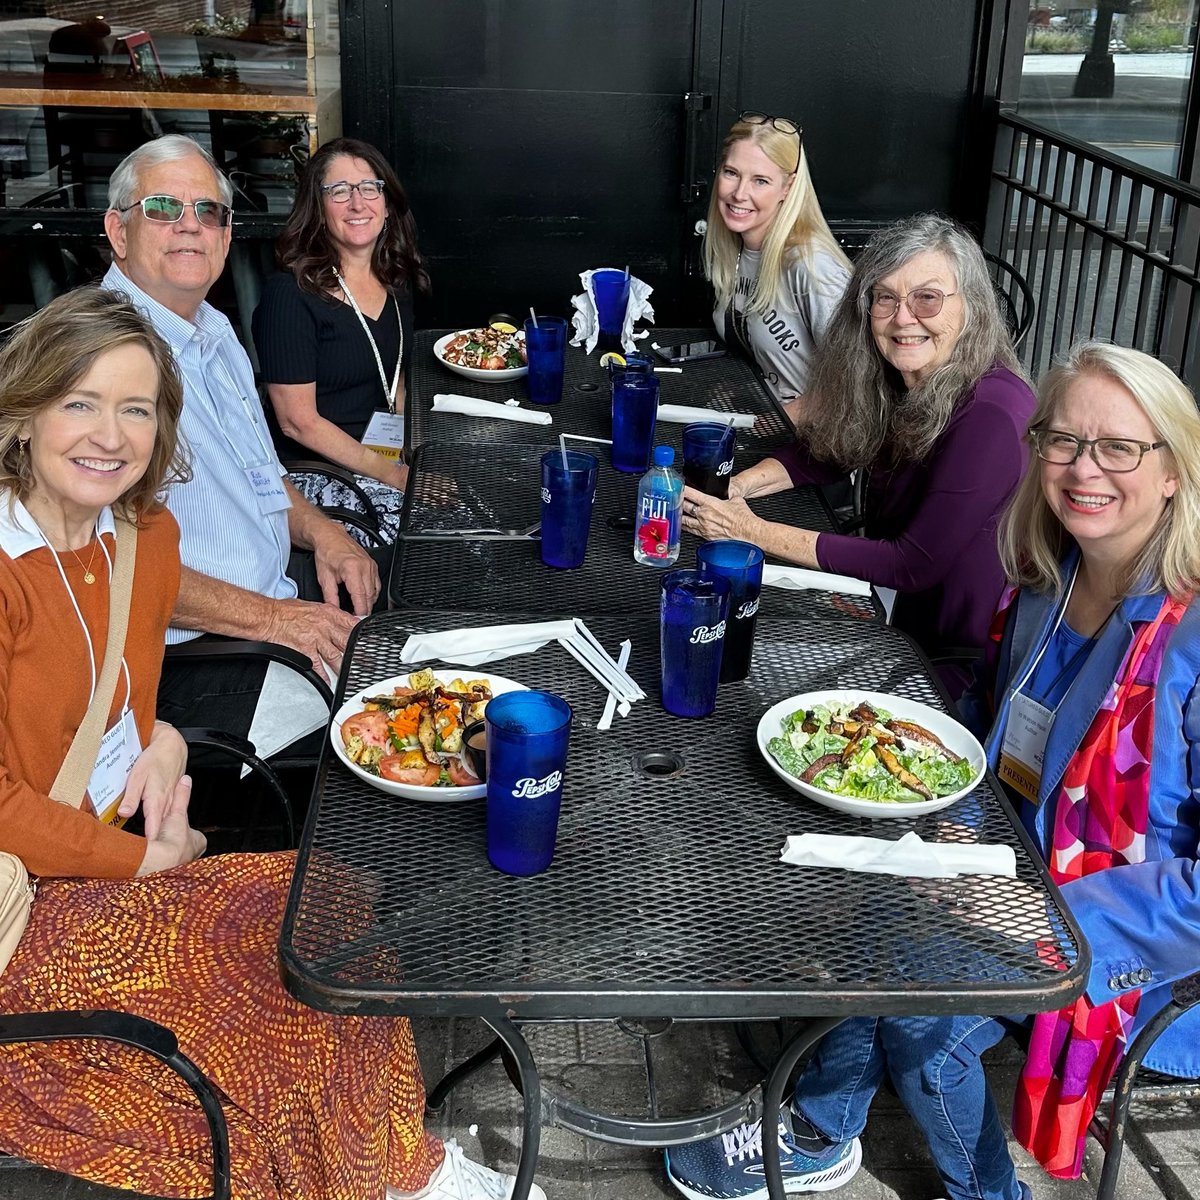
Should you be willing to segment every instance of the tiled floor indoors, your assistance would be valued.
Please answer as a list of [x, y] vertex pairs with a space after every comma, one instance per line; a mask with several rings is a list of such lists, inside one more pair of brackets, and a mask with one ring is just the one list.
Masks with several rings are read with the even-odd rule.
[[[642, 1041], [607, 1023], [525, 1027], [545, 1084], [593, 1108], [630, 1114], [643, 1111], [646, 1099]], [[554, 1127], [544, 1131], [537, 1179], [551, 1200], [659, 1200], [676, 1195], [665, 1181], [659, 1152], [596, 1142]], [[745, 1088], [758, 1074], [727, 1024], [675, 1026], [653, 1041], [661, 1113], [692, 1111]], [[836, 1192], [840, 1200], [933, 1200], [943, 1194], [918, 1134], [893, 1096], [880, 1092], [864, 1142], [864, 1165], [855, 1179]], [[520, 1101], [499, 1062], [492, 1062], [454, 1092], [441, 1115], [430, 1120], [430, 1128], [444, 1136], [455, 1136], [473, 1158], [513, 1169], [519, 1137]], [[1175, 1175], [1178, 1197], [1200, 1200], [1200, 1105], [1185, 1104], [1141, 1114], [1140, 1126], [1148, 1140], [1140, 1164], [1127, 1149], [1117, 1200], [1157, 1200], [1164, 1193], [1157, 1181]], [[488, 1033], [481, 1023], [467, 1019], [421, 1019], [413, 1022], [427, 1081], [432, 1086], [443, 1072], [487, 1043]], [[0, 1198], [15, 1200], [113, 1200], [128, 1194], [92, 1187], [29, 1168], [0, 1168]], [[1094, 1195], [1100, 1160], [1093, 1142], [1089, 1155], [1090, 1180], [1062, 1182], [1049, 1179], [1019, 1153], [1023, 1177], [1032, 1185], [1036, 1200], [1086, 1200]], [[989, 1071], [1004, 1109], [1009, 1102], [1019, 1060], [1017, 1048], [1007, 1041], [990, 1054]], [[766, 1036], [766, 1027], [755, 1027], [756, 1038]]]

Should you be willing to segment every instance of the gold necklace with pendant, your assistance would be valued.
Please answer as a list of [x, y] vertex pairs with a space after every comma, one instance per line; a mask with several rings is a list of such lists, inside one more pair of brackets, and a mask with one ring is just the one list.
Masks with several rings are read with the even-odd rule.
[[94, 583], [96, 578], [91, 569], [93, 565], [99, 542], [99, 538], [97, 534], [94, 542], [91, 555], [85, 567], [77, 552], [72, 549], [71, 552], [79, 565], [84, 568], [84, 573], [83, 580], [85, 584], [90, 585]]

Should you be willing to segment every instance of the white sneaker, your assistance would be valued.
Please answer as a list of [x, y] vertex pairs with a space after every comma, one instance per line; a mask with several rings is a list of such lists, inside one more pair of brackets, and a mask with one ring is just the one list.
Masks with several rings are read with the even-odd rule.
[[[515, 1177], [495, 1171], [466, 1157], [461, 1148], [453, 1138], [444, 1142], [445, 1155], [441, 1165], [426, 1187], [419, 1192], [411, 1193], [387, 1189], [388, 1200], [481, 1200], [511, 1200]], [[535, 1182], [529, 1190], [529, 1200], [547, 1200], [544, 1192]]]

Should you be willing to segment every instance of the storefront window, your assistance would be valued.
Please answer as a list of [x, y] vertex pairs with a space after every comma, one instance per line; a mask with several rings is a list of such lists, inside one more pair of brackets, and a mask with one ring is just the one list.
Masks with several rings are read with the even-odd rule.
[[1022, 116], [1164, 174], [1177, 175], [1189, 87], [1193, 71], [1199, 5], [1196, 0], [1104, 0], [1088, 8], [1064, 0], [1030, 0], [1019, 105]]
[[57, 206], [96, 209], [106, 208], [108, 175], [134, 147], [163, 133], [185, 133], [209, 149], [234, 182], [238, 212], [286, 213], [291, 205], [297, 171], [317, 143], [319, 122], [322, 141], [338, 132], [340, 97], [336, 0], [221, 0], [219, 7], [210, 0], [117, 0], [98, 15], [56, 0], [0, 0], [0, 185], [3, 208]]

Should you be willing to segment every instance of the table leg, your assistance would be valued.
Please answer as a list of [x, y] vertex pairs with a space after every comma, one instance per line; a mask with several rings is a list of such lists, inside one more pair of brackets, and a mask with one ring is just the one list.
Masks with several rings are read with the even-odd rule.
[[496, 1038], [485, 1047], [447, 1072], [427, 1096], [425, 1110], [427, 1116], [440, 1115], [450, 1094], [458, 1084], [491, 1061], [503, 1051], [504, 1043], [500, 1038]]
[[[503, 1017], [484, 1017], [484, 1022], [495, 1032], [518, 1068], [523, 1104], [523, 1131], [521, 1152], [511, 1200], [528, 1200], [530, 1187], [533, 1181], [539, 1153], [541, 1126], [541, 1084], [535, 1062], [526, 1042], [514, 1023]], [[783, 1195], [781, 1186], [779, 1196]]]
[[834, 1028], [841, 1023], [841, 1018], [830, 1018], [811, 1023], [796, 1035], [784, 1048], [766, 1083], [764, 1090], [762, 1128], [762, 1142], [765, 1179], [769, 1200], [786, 1200], [779, 1157], [775, 1151], [776, 1141], [775, 1130], [778, 1113], [783, 1101], [783, 1094], [789, 1077], [797, 1062]]

